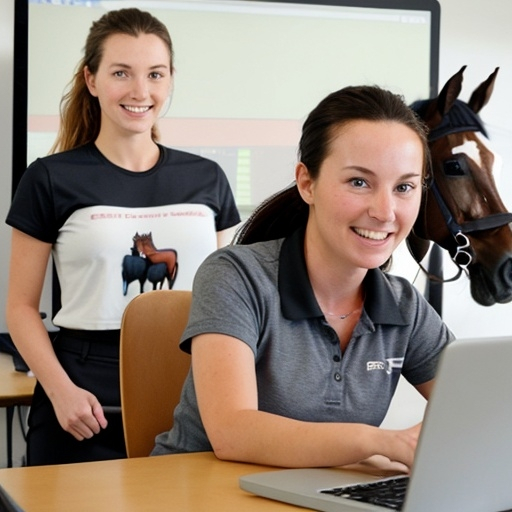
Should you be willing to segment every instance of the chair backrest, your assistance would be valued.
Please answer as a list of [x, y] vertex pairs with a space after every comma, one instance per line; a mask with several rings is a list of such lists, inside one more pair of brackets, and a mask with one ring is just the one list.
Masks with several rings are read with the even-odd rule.
[[190, 356], [179, 349], [179, 339], [187, 324], [191, 300], [191, 291], [158, 290], [143, 293], [134, 298], [126, 307], [121, 324], [120, 365], [121, 410], [128, 457], [137, 457], [148, 456], [153, 448], [156, 435], [172, 427], [174, 409], [179, 402], [182, 386], [190, 367]]

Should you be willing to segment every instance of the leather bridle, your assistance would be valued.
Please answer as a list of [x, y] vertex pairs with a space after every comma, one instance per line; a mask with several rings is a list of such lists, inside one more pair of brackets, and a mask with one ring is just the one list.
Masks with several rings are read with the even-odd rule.
[[[459, 278], [463, 271], [467, 273], [467, 269], [472, 262], [474, 257], [474, 251], [472, 250], [470, 241], [467, 235], [473, 233], [498, 228], [506, 225], [512, 222], [512, 212], [502, 212], [488, 215], [481, 218], [458, 223], [441, 194], [433, 176], [432, 177], [429, 187], [441, 212], [447, 227], [454, 240], [456, 249], [454, 254], [450, 253], [452, 260], [458, 268], [458, 273], [453, 277], [447, 280], [443, 280], [430, 273], [420, 265], [423, 271], [433, 280], [444, 282], [450, 282]], [[429, 143], [442, 137], [455, 133], [463, 131], [460, 127], [454, 127], [452, 126], [441, 131], [437, 129], [431, 132], [428, 139]]]
[[443, 198], [434, 179], [430, 186], [431, 190], [445, 221], [447, 227], [454, 240], [456, 249], [454, 254], [451, 254], [452, 260], [459, 269], [458, 274], [453, 278], [443, 281], [448, 282], [458, 279], [463, 271], [467, 271], [467, 269], [473, 260], [474, 252], [467, 234], [501, 227], [512, 222], [512, 213], [508, 212], [504, 212], [493, 214], [477, 219], [460, 223], [457, 222], [451, 212]]

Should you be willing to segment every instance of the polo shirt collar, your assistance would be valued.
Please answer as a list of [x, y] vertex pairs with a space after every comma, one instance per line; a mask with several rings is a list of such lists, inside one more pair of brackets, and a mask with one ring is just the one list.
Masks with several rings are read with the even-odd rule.
[[[323, 316], [313, 292], [307, 271], [304, 253], [304, 239], [305, 231], [303, 227], [284, 240], [280, 251], [279, 260], [278, 287], [283, 316], [290, 320], [299, 320]], [[380, 269], [369, 269], [364, 281], [366, 292], [365, 309], [372, 322], [379, 324], [405, 325], [408, 323], [404, 318], [388, 281]]]

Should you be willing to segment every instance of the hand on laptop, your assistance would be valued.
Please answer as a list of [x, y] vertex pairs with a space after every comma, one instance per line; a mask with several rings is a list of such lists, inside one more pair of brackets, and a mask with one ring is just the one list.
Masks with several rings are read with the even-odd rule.
[[416, 448], [422, 424], [418, 423], [412, 427], [401, 430], [383, 430], [387, 435], [391, 436], [388, 441], [383, 444], [383, 455], [389, 458], [391, 463], [397, 463], [405, 466], [408, 472], [413, 463]]
[[353, 469], [361, 472], [384, 477], [403, 473], [405, 474], [409, 474], [409, 467], [401, 462], [391, 461], [388, 457], [381, 455], [374, 455], [356, 464], [342, 467], [345, 469]]

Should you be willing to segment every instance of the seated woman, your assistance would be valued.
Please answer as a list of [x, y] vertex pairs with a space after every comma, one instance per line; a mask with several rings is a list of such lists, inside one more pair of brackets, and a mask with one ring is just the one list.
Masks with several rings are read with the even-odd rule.
[[182, 339], [182, 348], [192, 353], [192, 364], [171, 431], [158, 435], [153, 455], [213, 450], [220, 459], [289, 467], [338, 466], [357, 462], [375, 456], [411, 467], [421, 424], [402, 430], [380, 429], [401, 374], [428, 400], [441, 351], [454, 337], [431, 306], [407, 280], [385, 273], [393, 251], [411, 230], [418, 212], [429, 165], [425, 128], [399, 96], [375, 86], [347, 87], [327, 96], [309, 115], [303, 127], [294, 185], [266, 201], [241, 230], [235, 245], [216, 251], [202, 264], [195, 278], [190, 320]]

